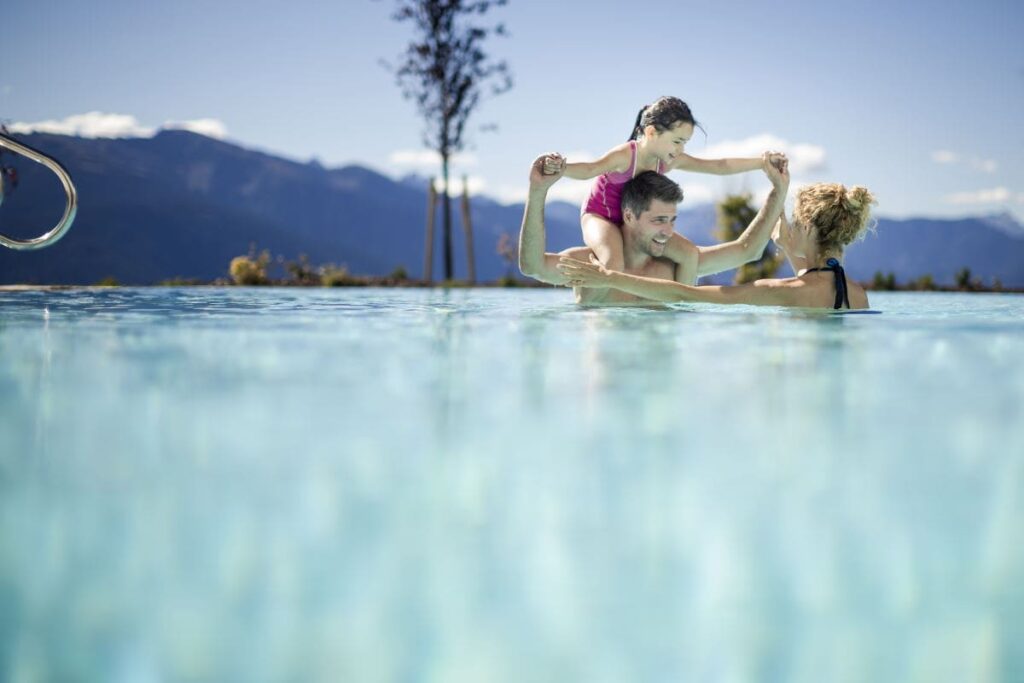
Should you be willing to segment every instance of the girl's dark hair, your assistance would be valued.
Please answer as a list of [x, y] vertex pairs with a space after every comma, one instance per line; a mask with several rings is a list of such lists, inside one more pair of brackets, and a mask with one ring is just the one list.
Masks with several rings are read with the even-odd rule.
[[636, 139], [641, 132], [649, 125], [653, 125], [657, 131], [666, 131], [681, 123], [688, 123], [703, 130], [700, 125], [694, 118], [689, 106], [680, 99], [668, 96], [659, 98], [653, 103], [644, 107], [639, 111], [630, 136], [628, 140]]

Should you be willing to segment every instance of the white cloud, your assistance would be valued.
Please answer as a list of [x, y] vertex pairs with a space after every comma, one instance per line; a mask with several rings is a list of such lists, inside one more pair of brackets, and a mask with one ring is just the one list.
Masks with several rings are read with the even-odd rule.
[[223, 139], [227, 137], [227, 129], [225, 124], [217, 119], [206, 118], [186, 121], [169, 121], [162, 125], [160, 129], [167, 130], [185, 130], [216, 139]]
[[985, 159], [978, 157], [965, 158], [954, 152], [949, 150], [937, 150], [932, 152], [931, 157], [934, 163], [947, 165], [952, 164], [964, 164], [969, 166], [974, 170], [986, 173], [994, 173], [998, 168], [998, 163], [992, 159]]
[[1007, 188], [1001, 186], [994, 188], [961, 192], [950, 194], [944, 199], [947, 203], [960, 205], [969, 204], [981, 204], [1006, 202], [1011, 200], [1012, 194]]
[[988, 173], [994, 173], [998, 167], [997, 161], [990, 159], [973, 158], [970, 163], [973, 169]]
[[[468, 184], [470, 196], [482, 194], [488, 185], [484, 178], [477, 176], [467, 176], [465, 180]], [[464, 190], [463, 176], [459, 175], [450, 179], [453, 196], [461, 196]], [[434, 188], [438, 192], [442, 192], [444, 188], [444, 181], [440, 178], [434, 178]]]
[[[418, 168], [439, 168], [441, 163], [440, 155], [436, 151], [424, 149], [416, 150], [395, 150], [389, 156], [389, 162], [393, 165]], [[477, 159], [474, 155], [467, 153], [457, 153], [450, 158], [450, 165], [472, 167], [477, 165]]]
[[506, 204], [520, 203], [524, 202], [527, 196], [527, 183], [520, 185], [503, 185], [492, 189], [491, 196], [500, 202]]
[[[590, 188], [590, 181], [561, 180], [551, 187], [547, 195], [549, 200], [563, 201], [575, 204], [582, 204], [583, 200], [588, 196]], [[490, 194], [499, 201], [506, 204], [521, 203], [525, 202], [528, 194], [528, 184], [525, 180], [521, 185], [504, 185], [494, 188]]]
[[765, 151], [780, 151], [785, 153], [789, 159], [791, 172], [798, 173], [816, 171], [825, 167], [826, 153], [823, 147], [808, 143], [792, 143], [767, 132], [740, 140], [729, 140], [709, 146], [698, 155], [702, 158], [758, 157]]
[[692, 205], [708, 203], [714, 201], [715, 193], [711, 187], [706, 185], [693, 183], [682, 183], [684, 194], [684, 204], [688, 206]]
[[[589, 195], [593, 181], [583, 181], [568, 179], [562, 179], [549, 190], [548, 196], [552, 199], [559, 200], [575, 204], [581, 204]], [[525, 200], [525, 187], [524, 190], [521, 201]]]
[[13, 133], [27, 133], [38, 132], [94, 138], [150, 137], [156, 132], [153, 128], [142, 126], [134, 116], [93, 111], [82, 114], [73, 115], [61, 120], [48, 120], [28, 123], [24, 122], [16, 122], [9, 127]]
[[566, 153], [562, 153], [568, 163], [588, 162], [597, 160], [601, 155], [593, 153], [587, 150], [573, 150]]
[[47, 120], [35, 122], [16, 122], [9, 127], [12, 132], [23, 134], [38, 132], [92, 138], [128, 138], [151, 137], [161, 129], [187, 130], [210, 137], [221, 139], [227, 136], [227, 130], [225, 124], [219, 120], [210, 118], [187, 121], [169, 121], [159, 128], [143, 125], [134, 116], [94, 111], [81, 114], [72, 115], [60, 120]]

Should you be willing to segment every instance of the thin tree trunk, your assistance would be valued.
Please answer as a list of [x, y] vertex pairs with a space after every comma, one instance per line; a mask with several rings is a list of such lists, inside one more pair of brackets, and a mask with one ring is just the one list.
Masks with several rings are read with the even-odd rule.
[[471, 284], [475, 284], [476, 279], [475, 274], [475, 257], [474, 253], [472, 228], [468, 189], [468, 178], [463, 175], [463, 192], [461, 205], [462, 213], [462, 220], [464, 231], [467, 254], [468, 279]]
[[433, 252], [434, 240], [434, 228], [436, 212], [436, 199], [435, 180], [432, 176], [429, 180], [428, 195], [426, 236], [423, 274], [427, 283], [432, 283]]
[[450, 282], [453, 278], [453, 254], [452, 245], [451, 212], [449, 186], [449, 161], [447, 153], [443, 153], [442, 158], [442, 167], [444, 187], [443, 192], [443, 210], [444, 252], [444, 259], [445, 279]]

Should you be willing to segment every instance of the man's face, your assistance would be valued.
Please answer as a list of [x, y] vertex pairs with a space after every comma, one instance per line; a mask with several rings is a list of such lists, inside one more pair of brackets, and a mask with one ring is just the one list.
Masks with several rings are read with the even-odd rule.
[[630, 243], [643, 252], [655, 257], [664, 256], [665, 246], [673, 232], [677, 214], [677, 204], [654, 199], [650, 203], [649, 208], [637, 217], [628, 209], [624, 212], [624, 228], [630, 238]]

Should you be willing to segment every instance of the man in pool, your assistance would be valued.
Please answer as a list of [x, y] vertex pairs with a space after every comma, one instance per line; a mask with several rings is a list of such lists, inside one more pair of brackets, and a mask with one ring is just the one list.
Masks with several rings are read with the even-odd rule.
[[[688, 258], [678, 264], [664, 258], [665, 245], [674, 230], [678, 204], [682, 199], [682, 190], [671, 179], [653, 172], [640, 173], [624, 186], [622, 197], [625, 273], [674, 281], [690, 285], [695, 284], [698, 277], [728, 270], [757, 259], [762, 255], [772, 230], [782, 213], [789, 182], [787, 163], [784, 156], [765, 153], [762, 168], [773, 187], [764, 205], [744, 232], [734, 241], [703, 247], [692, 245]], [[546, 252], [546, 230], [544, 222], [544, 207], [548, 190], [562, 176], [562, 171], [549, 174], [544, 173], [544, 160], [556, 155], [544, 155], [534, 161], [530, 174], [530, 186], [519, 241], [519, 265], [522, 273], [539, 281], [556, 285], [567, 285], [570, 279], [557, 268], [561, 256], [588, 261], [594, 255], [588, 247], [572, 247], [558, 254]], [[650, 303], [645, 299], [615, 289], [574, 287], [577, 304], [584, 305]]]

